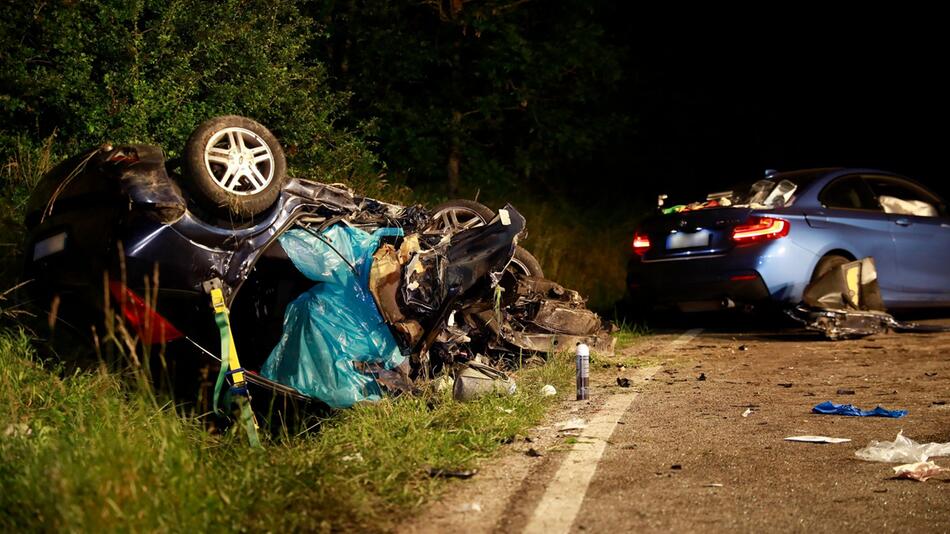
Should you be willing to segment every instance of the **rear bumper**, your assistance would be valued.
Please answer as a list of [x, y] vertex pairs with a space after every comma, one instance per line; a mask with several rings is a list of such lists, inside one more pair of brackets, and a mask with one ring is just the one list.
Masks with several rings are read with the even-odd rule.
[[632, 256], [628, 264], [627, 289], [631, 300], [663, 306], [675, 305], [688, 310], [692, 303], [758, 303], [764, 301], [784, 303], [798, 303], [814, 266], [815, 256], [786, 239], [735, 248], [725, 254], [670, 261], [644, 261], [638, 256]]

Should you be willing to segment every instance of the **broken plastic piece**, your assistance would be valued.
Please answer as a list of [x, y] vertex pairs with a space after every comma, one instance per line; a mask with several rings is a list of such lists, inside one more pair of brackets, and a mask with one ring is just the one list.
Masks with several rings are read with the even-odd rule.
[[950, 456], [950, 443], [935, 443], [921, 444], [903, 436], [901, 430], [893, 442], [871, 441], [868, 446], [855, 452], [856, 457], [867, 461], [911, 463], [924, 462], [933, 457]]
[[459, 470], [454, 470], [434, 468], [428, 468], [428, 474], [430, 477], [447, 478], [453, 478], [468, 479], [475, 475], [478, 471], [477, 469]]
[[584, 419], [575, 417], [559, 423], [555, 424], [555, 427], [558, 432], [564, 432], [577, 431], [586, 428], [587, 423]]
[[803, 294], [803, 303], [809, 306], [819, 308], [885, 312], [885, 307], [881, 297], [873, 258], [868, 257], [861, 260], [847, 263], [832, 269], [807, 286]]
[[888, 410], [879, 406], [871, 410], [862, 410], [850, 404], [841, 405], [826, 401], [815, 406], [812, 410], [813, 413], [829, 415], [838, 415], [864, 417], [879, 417], [900, 418], [908, 414], [907, 410]]
[[828, 443], [833, 444], [849, 442], [852, 439], [821, 436], [803, 435], [805, 436], [793, 436], [784, 438], [785, 441], [816, 443]]

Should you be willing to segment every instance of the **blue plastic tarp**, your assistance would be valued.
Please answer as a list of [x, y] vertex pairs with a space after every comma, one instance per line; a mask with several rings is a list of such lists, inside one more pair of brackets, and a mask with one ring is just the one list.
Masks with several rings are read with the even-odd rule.
[[272, 351], [260, 373], [267, 378], [290, 386], [335, 408], [349, 407], [360, 401], [381, 399], [381, 389], [373, 378], [356, 370], [353, 362], [377, 363], [390, 370], [406, 360], [378, 310], [368, 286], [372, 257], [382, 237], [403, 234], [399, 228], [383, 228], [371, 234], [343, 224], [330, 227], [317, 236], [303, 229], [292, 229], [279, 236], [279, 242], [297, 269], [317, 284], [288, 305], [285, 312], [282, 338]]
[[908, 414], [907, 410], [888, 410], [879, 406], [871, 410], [862, 410], [850, 404], [841, 405], [835, 404], [829, 401], [827, 401], [815, 406], [812, 410], [813, 413], [835, 415], [855, 416], [862, 417], [879, 417], [900, 418]]

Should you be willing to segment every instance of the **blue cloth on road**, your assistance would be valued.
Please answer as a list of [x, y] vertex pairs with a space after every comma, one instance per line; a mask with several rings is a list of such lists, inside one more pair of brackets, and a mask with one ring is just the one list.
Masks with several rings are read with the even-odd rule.
[[815, 406], [812, 410], [813, 413], [833, 415], [858, 416], [861, 417], [880, 417], [899, 418], [908, 414], [907, 410], [888, 410], [879, 406], [871, 410], [862, 410], [850, 404], [841, 405], [835, 404], [829, 401], [827, 401]]

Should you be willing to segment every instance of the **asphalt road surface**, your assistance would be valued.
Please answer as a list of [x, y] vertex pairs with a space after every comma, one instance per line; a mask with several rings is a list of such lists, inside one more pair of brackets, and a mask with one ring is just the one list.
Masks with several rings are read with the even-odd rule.
[[[863, 461], [853, 454], [873, 440], [893, 441], [899, 432], [918, 442], [950, 442], [950, 334], [885, 334], [857, 340], [828, 342], [798, 329], [772, 333], [717, 329], [647, 336], [625, 352], [652, 362], [635, 369], [598, 368], [591, 402], [563, 401], [543, 425], [507, 447], [501, 457], [485, 464], [477, 477], [451, 485], [444, 497], [403, 530], [413, 532], [691, 532], [702, 531], [789, 532], [946, 532], [950, 527], [950, 470], [924, 482], [893, 478], [893, 464]], [[826, 400], [866, 408], [908, 409], [909, 415], [896, 419], [811, 414], [812, 407]], [[785, 436], [818, 435], [851, 439], [838, 445], [785, 442]], [[555, 424], [577, 417], [589, 426], [576, 432], [559, 432]], [[616, 378], [630, 378], [631, 387], [620, 388]], [[950, 325], [950, 319], [930, 319], [926, 323]], [[949, 457], [933, 460], [950, 469]]]

